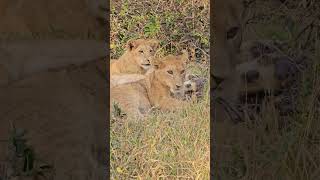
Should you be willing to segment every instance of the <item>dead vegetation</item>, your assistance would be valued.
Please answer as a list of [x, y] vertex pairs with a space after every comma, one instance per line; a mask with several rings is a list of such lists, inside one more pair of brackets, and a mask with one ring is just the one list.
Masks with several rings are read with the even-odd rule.
[[216, 124], [216, 129], [222, 129], [214, 133], [220, 144], [216, 151], [217, 155], [213, 165], [216, 179], [282, 179], [286, 180], [299, 179], [318, 179], [320, 166], [319, 149], [319, 115], [320, 109], [319, 94], [320, 82], [319, 55], [320, 51], [319, 40], [320, 24], [319, 17], [320, 3], [315, 1], [282, 1], [270, 0], [266, 1], [254, 0], [250, 4], [248, 9], [250, 13], [246, 26], [244, 40], [260, 41], [255, 47], [246, 49], [250, 55], [256, 58], [263, 56], [277, 61], [285, 58], [295, 70], [290, 74], [290, 69], [286, 69], [289, 73], [284, 76], [287, 81], [276, 93], [262, 92], [263, 101], [257, 102], [261, 97], [254, 96], [250, 101], [246, 95], [239, 107], [244, 115], [244, 121], [235, 125]]
[[[124, 113], [116, 104], [111, 104], [113, 111], [111, 122], [111, 179], [209, 179], [209, 151], [209, 91], [208, 84], [205, 85], [203, 97], [198, 103], [194, 103], [182, 110], [175, 113], [162, 113], [155, 110], [148, 118], [143, 121], [137, 121], [123, 117]], [[122, 0], [118, 1], [111, 1], [111, 30], [110, 34], [111, 44], [111, 59], [117, 59], [123, 52], [126, 42], [131, 39], [144, 38], [154, 38], [160, 40], [160, 48], [156, 55], [162, 57], [169, 54], [177, 55], [184, 49], [188, 49], [191, 60], [187, 68], [190, 72], [207, 79], [209, 68], [209, 1], [204, 0], [196, 1], [179, 0], [161, 1], [154, 0], [150, 1]]]

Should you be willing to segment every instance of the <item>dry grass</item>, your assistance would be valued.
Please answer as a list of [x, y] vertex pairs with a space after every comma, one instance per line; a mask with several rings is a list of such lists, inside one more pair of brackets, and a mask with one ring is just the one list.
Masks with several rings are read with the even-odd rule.
[[111, 30], [110, 34], [111, 42], [111, 59], [118, 58], [123, 52], [125, 43], [130, 39], [135, 38], [158, 38], [161, 42], [161, 46], [160, 55], [164, 54], [180, 52], [184, 48], [195, 48], [197, 59], [202, 59], [209, 60], [208, 56], [209, 52], [209, 0], [194, 0], [190, 1], [184, 0], [175, 0], [163, 1], [153, 0], [149, 1], [127, 0], [117, 0], [111, 1], [111, 14], [110, 18], [111, 24]]
[[205, 97], [198, 103], [190, 104], [186, 109], [173, 113], [167, 113], [155, 112], [147, 118], [141, 121], [137, 121], [129, 118], [120, 118], [114, 113], [112, 118], [110, 135], [111, 143], [111, 164], [110, 162], [111, 179], [209, 179], [209, 173], [210, 169], [209, 164], [210, 147], [209, 143], [210, 137], [210, 133], [209, 124], [210, 126], [209, 90], [208, 85], [205, 89]]
[[176, 113], [164, 113], [156, 112], [151, 116], [143, 121], [131, 121], [127, 119], [113, 119], [111, 131], [111, 179], [180, 179], [209, 179], [209, 154], [210, 150], [209, 143], [209, 100], [207, 96], [205, 101], [197, 104], [193, 104], [184, 110]]
[[[209, 155], [210, 151], [209, 142], [210, 137], [209, 132], [209, 88], [207, 87], [204, 99], [198, 103], [192, 104], [185, 109], [175, 113], [167, 113], [155, 112], [147, 118], [142, 121], [136, 121], [131, 119], [120, 118], [114, 113], [111, 124], [111, 179], [209, 179]], [[209, 43], [209, 1], [205, 0], [195, 1], [179, 0], [161, 1], [113, 0], [111, 4], [111, 58], [118, 58], [123, 52], [125, 43], [132, 38], [155, 38], [161, 40], [161, 49], [157, 55], [161, 56], [169, 54], [179, 54], [183, 48], [195, 49], [195, 61], [189, 64], [189, 70], [198, 75], [208, 77]]]
[[[285, 116], [279, 114], [279, 112], [275, 104], [272, 100], [265, 104], [260, 114], [256, 114], [251, 118], [246, 118], [245, 122], [237, 125], [225, 125], [216, 123], [217, 135], [216, 139], [220, 141], [218, 152], [219, 161], [214, 161], [215, 172], [216, 179], [226, 179], [231, 180], [236, 179], [283, 180], [318, 179], [320, 172], [320, 158], [319, 154], [320, 134], [320, 104], [319, 100], [320, 84], [320, 71], [319, 60], [320, 56], [319, 35], [319, 19], [317, 18], [320, 7], [320, 3], [316, 2], [305, 8], [299, 5], [300, 1], [288, 1], [287, 5], [275, 5], [276, 1], [255, 1], [250, 9], [253, 17], [247, 27], [257, 34], [258, 39], [269, 40], [278, 40], [286, 43], [288, 45], [279, 52], [294, 58], [301, 53], [308, 57], [305, 63], [309, 64], [301, 73], [301, 80], [297, 85], [298, 94], [287, 94], [296, 104], [295, 111]], [[316, 25], [312, 26], [312, 31], [309, 27], [305, 32], [301, 33], [313, 19]]]

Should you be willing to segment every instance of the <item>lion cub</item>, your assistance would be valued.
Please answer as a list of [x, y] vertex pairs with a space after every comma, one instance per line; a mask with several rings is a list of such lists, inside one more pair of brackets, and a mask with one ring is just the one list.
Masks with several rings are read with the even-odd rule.
[[145, 39], [138, 39], [136, 40], [132, 40], [127, 43], [126, 50], [124, 54], [117, 60], [111, 60], [110, 65], [110, 74], [111, 76], [115, 74], [144, 74], [147, 70], [151, 68], [153, 59], [155, 54], [155, 50], [156, 50], [159, 44], [159, 41], [152, 39], [147, 40]]
[[172, 110], [183, 107], [186, 102], [175, 98], [170, 95], [172, 95], [183, 89], [183, 85], [185, 76], [185, 71], [187, 59], [188, 58], [185, 54], [177, 56], [170, 55], [156, 61], [155, 62], [155, 69], [145, 75], [145, 79], [140, 80], [136, 82], [129, 83], [111, 87], [111, 91], [110, 95], [111, 99], [111, 103], [116, 102], [120, 108], [124, 110], [127, 114], [140, 117], [144, 115], [153, 107], [159, 108], [159, 109], [164, 111], [168, 110]]

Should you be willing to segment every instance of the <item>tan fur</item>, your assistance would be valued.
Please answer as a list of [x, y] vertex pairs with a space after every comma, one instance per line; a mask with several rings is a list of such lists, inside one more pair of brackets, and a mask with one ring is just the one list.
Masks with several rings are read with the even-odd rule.
[[[221, 169], [225, 168], [221, 166], [227, 157], [233, 157], [229, 147], [230, 143], [230, 139], [239, 138], [234, 136], [238, 130], [234, 128], [233, 120], [238, 120], [237, 114], [230, 110], [228, 106], [235, 107], [238, 95], [239, 83], [239, 78], [236, 72], [236, 65], [239, 61], [238, 56], [238, 46], [241, 41], [242, 31], [240, 24], [241, 20], [240, 19], [242, 11], [241, 0], [215, 0], [213, 6], [213, 10], [215, 17], [211, 17], [213, 24], [214, 34], [213, 47], [213, 51], [211, 55], [213, 58], [211, 66], [211, 77], [210, 81], [211, 87], [211, 95], [210, 99], [212, 99], [211, 108], [211, 117], [215, 123], [211, 123], [214, 140], [212, 141], [217, 153], [211, 161], [214, 162], [213, 171], [216, 177], [222, 176]], [[236, 27], [237, 26], [240, 28], [233, 38], [226, 38], [232, 27]]]
[[[212, 64], [211, 75], [213, 87], [214, 94], [216, 98], [223, 98], [226, 102], [232, 106], [236, 103], [238, 96], [238, 91], [240, 84], [239, 78], [236, 69], [236, 65], [240, 62], [239, 57], [239, 52], [242, 39], [242, 24], [241, 26], [243, 9], [241, 1], [235, 0], [228, 0], [224, 1], [220, 0], [216, 0], [214, 6], [214, 11], [216, 16], [213, 20], [214, 24], [214, 31], [215, 35], [214, 44], [214, 51], [212, 55], [214, 59]], [[224, 105], [223, 105], [216, 100], [213, 108], [214, 116], [213, 118], [217, 121], [222, 121], [231, 118]]]
[[[168, 110], [172, 110], [183, 107], [186, 102], [171, 97], [171, 94], [174, 94], [178, 91], [182, 91], [185, 74], [186, 56], [184, 55], [177, 56], [169, 55], [156, 62], [157, 66], [155, 70], [150, 72], [146, 74], [146, 78], [137, 82], [129, 83], [120, 85], [115, 87], [111, 87], [111, 104], [114, 102], [118, 104], [124, 111], [130, 115], [137, 116], [141, 116], [147, 113], [152, 107], [156, 107], [164, 111]], [[178, 85], [181, 88], [177, 88]]]
[[145, 79], [145, 75], [137, 74], [122, 74], [120, 75], [114, 75], [110, 77], [110, 87], [118, 86], [119, 85], [128, 83], [133, 82], [139, 81], [140, 80]]
[[[236, 68], [239, 75], [240, 73], [239, 79], [240, 77], [240, 86], [239, 90], [241, 95], [251, 94], [263, 91], [273, 91], [279, 89], [281, 84], [280, 80], [278, 80], [275, 76], [275, 65], [274, 63], [262, 64], [261, 61], [255, 60], [247, 62], [246, 62], [239, 64]], [[259, 74], [254, 80], [250, 81], [249, 81], [242, 76], [251, 72], [255, 72]]]
[[[242, 56], [244, 62], [236, 66], [237, 71], [240, 75], [240, 79], [241, 83], [240, 92], [241, 95], [252, 94], [259, 92], [266, 91], [271, 91], [273, 92], [281, 89], [284, 84], [287, 80], [286, 76], [294, 71], [294, 67], [291, 62], [289, 58], [276, 51], [271, 41], [265, 41], [261, 42], [257, 41], [248, 41], [242, 44], [241, 58]], [[252, 74], [252, 72], [258, 74], [254, 79], [248, 80], [243, 79], [244, 74]]]
[[[244, 10], [242, 5], [242, 1], [234, 0], [229, 0], [225, 1], [219, 0], [215, 2], [215, 13], [217, 17], [214, 20], [215, 30], [214, 59], [212, 67], [211, 75], [213, 79], [214, 95], [218, 99], [223, 99], [225, 104], [223, 105], [220, 103], [215, 104], [214, 109], [215, 114], [214, 117], [217, 121], [228, 119], [234, 119], [227, 109], [226, 104], [234, 109], [231, 111], [236, 111], [236, 106], [239, 102], [239, 98], [241, 95], [252, 94], [264, 91], [272, 91], [280, 88], [281, 82], [275, 75], [276, 67], [276, 62], [268, 62], [273, 59], [272, 57], [255, 59], [252, 56], [250, 50], [253, 44], [242, 43], [243, 30]], [[251, 76], [251, 80], [246, 79], [247, 77]], [[281, 72], [281, 74], [286, 74], [286, 72]]]
[[[213, 58], [214, 56], [213, 65], [212, 63], [213, 72], [212, 70], [213, 75], [224, 79], [232, 76], [235, 69], [236, 64], [239, 63], [238, 55], [240, 48], [242, 37], [242, 33], [241, 16], [243, 9], [240, 1], [236, 0], [226, 0], [228, 1], [217, 0], [214, 6], [215, 13], [214, 13], [217, 17], [214, 18], [214, 30], [215, 35], [214, 51]], [[228, 38], [231, 34], [232, 36]]]
[[136, 39], [138, 40], [133, 40], [128, 42], [127, 44], [126, 51], [118, 60], [111, 60], [110, 65], [110, 74], [111, 76], [115, 74], [144, 74], [152, 65], [153, 58], [155, 53], [155, 51], [158, 45], [158, 41], [153, 39], [145, 40], [147, 39]]

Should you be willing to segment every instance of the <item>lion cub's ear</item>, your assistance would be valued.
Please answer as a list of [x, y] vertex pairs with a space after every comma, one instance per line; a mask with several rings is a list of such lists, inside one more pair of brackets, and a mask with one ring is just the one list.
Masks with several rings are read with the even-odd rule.
[[140, 43], [140, 40], [129, 40], [126, 45], [126, 48], [131, 51], [132, 50], [138, 47]]
[[155, 69], [159, 69], [161, 62], [160, 58], [154, 58], [153, 63], [153, 65]]
[[159, 41], [155, 39], [150, 39], [152, 40], [148, 40], [150, 41], [148, 42], [152, 48], [154, 50], [158, 49], [160, 45], [160, 42]]
[[153, 65], [155, 69], [160, 69], [164, 67], [164, 58], [155, 58], [153, 61]]

